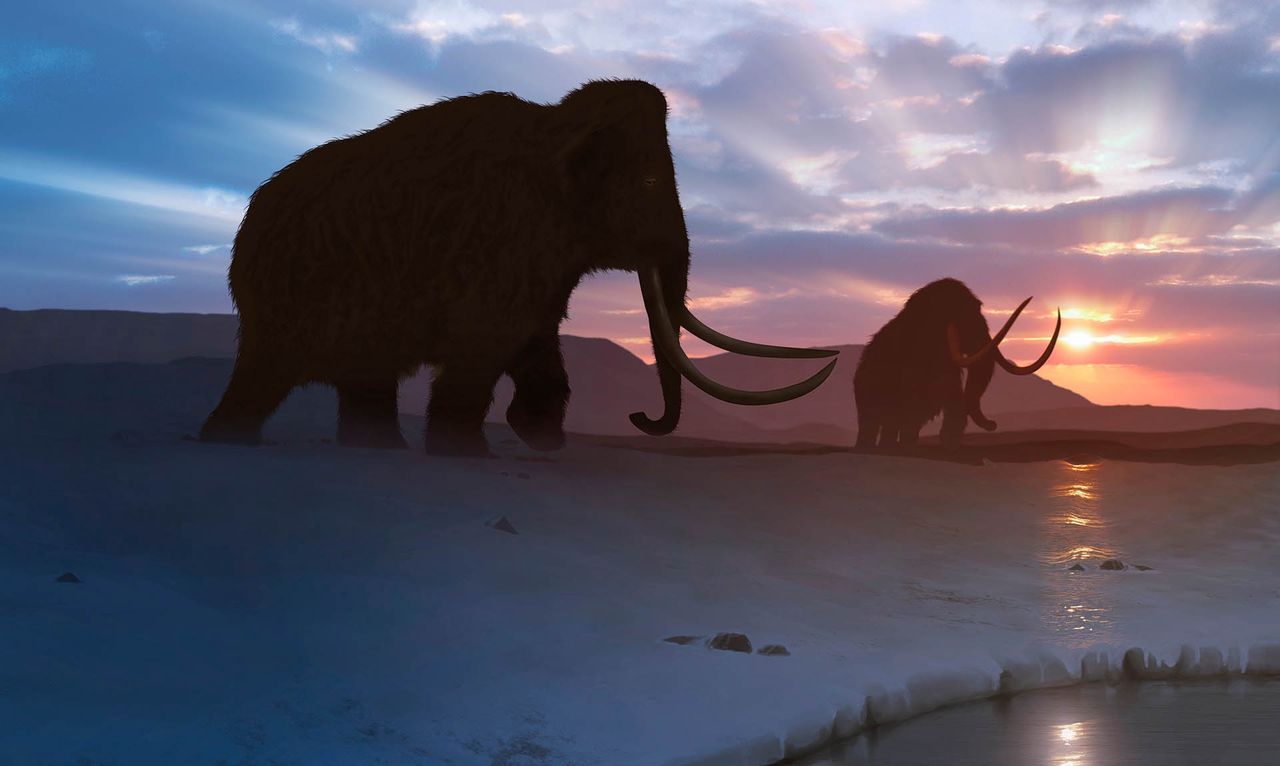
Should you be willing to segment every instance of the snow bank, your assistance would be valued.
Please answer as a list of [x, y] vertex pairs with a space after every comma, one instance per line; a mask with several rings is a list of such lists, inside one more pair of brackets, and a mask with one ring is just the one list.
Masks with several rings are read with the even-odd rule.
[[[684, 458], [576, 444], [548, 459], [513, 444], [504, 428], [491, 431], [500, 459], [439, 462], [416, 453], [344, 450], [321, 442], [330, 424], [303, 416], [273, 429], [278, 446], [252, 450], [181, 441], [204, 413], [194, 405], [115, 407], [98, 396], [90, 414], [0, 402], [0, 439], [0, 751], [13, 763], [192, 764], [764, 764], [812, 751], [861, 729], [964, 700], [1078, 681], [1280, 673], [1280, 477], [1274, 465], [1196, 467], [1114, 463], [969, 466], [851, 455]], [[791, 656], [766, 656], [665, 642], [668, 636], [731, 632], [786, 646]], [[1123, 572], [1098, 569], [1105, 557], [1126, 561]], [[67, 570], [83, 583], [55, 582]], [[494, 528], [502, 516], [516, 533]]]

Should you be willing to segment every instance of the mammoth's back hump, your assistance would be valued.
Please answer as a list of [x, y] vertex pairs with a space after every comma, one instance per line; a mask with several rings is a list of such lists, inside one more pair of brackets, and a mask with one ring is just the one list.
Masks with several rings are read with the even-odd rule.
[[509, 235], [514, 222], [535, 217], [512, 206], [535, 204], [547, 195], [528, 193], [527, 186], [546, 182], [544, 128], [549, 109], [505, 94], [488, 93], [440, 102], [408, 111], [367, 132], [325, 143], [305, 153], [265, 182], [254, 194], [236, 238], [230, 274], [231, 291], [242, 314], [269, 313], [314, 322], [332, 320], [355, 308], [423, 319], [422, 313], [477, 288], [471, 275], [490, 273], [492, 265], [474, 261], [489, 258], [496, 248], [484, 247], [484, 239]]

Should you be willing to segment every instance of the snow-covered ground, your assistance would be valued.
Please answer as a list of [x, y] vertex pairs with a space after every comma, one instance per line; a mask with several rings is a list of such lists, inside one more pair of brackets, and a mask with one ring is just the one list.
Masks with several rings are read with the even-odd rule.
[[[204, 414], [200, 405], [139, 423], [140, 399], [127, 407], [7, 405], [0, 423], [0, 762], [32, 765], [322, 764], [765, 764], [853, 732], [867, 720], [888, 721], [962, 699], [1119, 673], [1126, 650], [1141, 646], [1152, 673], [1280, 672], [1280, 471], [1275, 464], [1223, 467], [1106, 463], [967, 466], [890, 457], [772, 455], [695, 459], [575, 443], [548, 459], [517, 446], [502, 427], [490, 431], [501, 457], [485, 461], [431, 460], [419, 453], [346, 450], [317, 441], [330, 427], [275, 425], [276, 446], [253, 449], [181, 441]], [[784, 643], [791, 656], [761, 656], [662, 641], [672, 635], [708, 636], [741, 631], [756, 645]], [[1110, 556], [1152, 570], [1101, 571], [1097, 564]], [[502, 515], [518, 535], [489, 524]], [[54, 582], [66, 570], [84, 582]]]

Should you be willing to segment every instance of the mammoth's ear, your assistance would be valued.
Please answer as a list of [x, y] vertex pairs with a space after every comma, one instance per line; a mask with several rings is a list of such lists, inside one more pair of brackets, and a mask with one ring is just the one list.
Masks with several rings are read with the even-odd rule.
[[609, 168], [616, 165], [623, 149], [622, 132], [616, 125], [605, 123], [591, 123], [570, 131], [563, 141], [557, 157], [557, 162], [566, 183], [573, 187], [581, 188], [583, 184], [603, 180]]

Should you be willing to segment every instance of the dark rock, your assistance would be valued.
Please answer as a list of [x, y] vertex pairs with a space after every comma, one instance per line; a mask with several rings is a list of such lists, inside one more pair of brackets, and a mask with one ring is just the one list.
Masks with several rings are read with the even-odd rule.
[[1137, 570], [1140, 571], [1151, 571], [1153, 568], [1149, 566], [1136, 564], [1132, 566]]
[[73, 573], [69, 572], [65, 572], [56, 578], [56, 582], [63, 583], [82, 583], [83, 581]]
[[1069, 566], [1068, 571], [1074, 572], [1078, 572], [1085, 571], [1085, 567], [1077, 562], [1070, 567]]
[[758, 650], [757, 654], [769, 656], [790, 656], [791, 654], [787, 648], [781, 644], [768, 644]]
[[680, 645], [687, 645], [702, 640], [703, 636], [678, 635], [663, 638], [663, 642], [668, 642]]
[[1125, 563], [1117, 559], [1107, 559], [1102, 562], [1099, 568], [1103, 570], [1114, 571], [1118, 571], [1126, 569]]
[[520, 472], [516, 474], [519, 479], [531, 479], [530, 474], [524, 472]]
[[752, 646], [750, 641], [746, 635], [739, 633], [719, 633], [707, 641], [707, 647], [713, 649], [746, 653], [752, 653]]
[[519, 534], [518, 532], [512, 524], [504, 515], [486, 524], [496, 530], [515, 535]]

